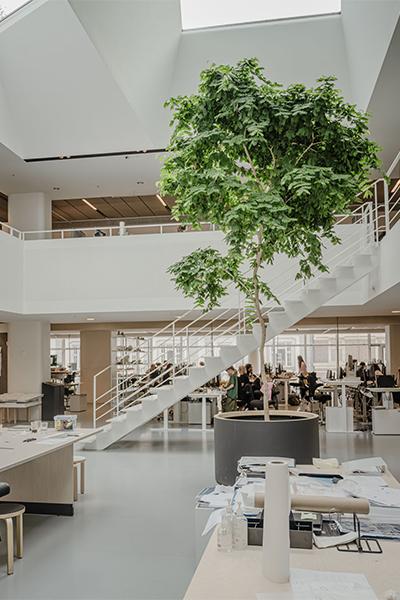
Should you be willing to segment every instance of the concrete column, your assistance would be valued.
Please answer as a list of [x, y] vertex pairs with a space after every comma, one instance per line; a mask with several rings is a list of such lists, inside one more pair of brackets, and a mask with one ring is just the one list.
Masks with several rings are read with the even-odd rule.
[[248, 360], [251, 365], [252, 363], [253, 369], [253, 371], [256, 375], [260, 373], [260, 366], [259, 351], [255, 350], [248, 355]]
[[392, 324], [385, 327], [386, 346], [387, 364], [387, 374], [393, 374], [396, 378], [399, 372], [400, 366], [400, 324]]
[[25, 320], [21, 320], [9, 322], [8, 327], [8, 392], [36, 393], [41, 393], [42, 387], [42, 382], [50, 380], [50, 325], [48, 322]]
[[[80, 351], [81, 373], [81, 392], [87, 395], [87, 399], [89, 403], [93, 403], [93, 379], [94, 375], [110, 365], [112, 361], [111, 356], [111, 331], [101, 330], [81, 330], [80, 335]], [[110, 368], [105, 373], [98, 378], [97, 385], [97, 397], [110, 389], [112, 385], [112, 374]], [[103, 402], [109, 398], [106, 395], [102, 400]]]
[[10, 225], [21, 231], [39, 231], [50, 230], [52, 227], [52, 208], [51, 199], [44, 193], [38, 192], [36, 193], [31, 193], [11, 194], [8, 198], [8, 216]]

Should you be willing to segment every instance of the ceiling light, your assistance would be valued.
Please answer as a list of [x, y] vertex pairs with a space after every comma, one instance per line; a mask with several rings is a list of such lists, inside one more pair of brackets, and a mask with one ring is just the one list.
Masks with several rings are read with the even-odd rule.
[[400, 310], [392, 310], [392, 313], [395, 314], [400, 314]]
[[91, 208], [95, 211], [99, 210], [91, 203], [87, 200], [83, 198], [82, 197], [82, 201]]
[[392, 194], [396, 192], [400, 186], [400, 180], [399, 178], [391, 191]]
[[159, 194], [156, 194], [157, 199], [161, 202], [164, 207], [167, 208], [167, 204], [166, 203], [163, 199]]
[[95, 321], [95, 318], [93, 317], [87, 317], [86, 320], [89, 321]]

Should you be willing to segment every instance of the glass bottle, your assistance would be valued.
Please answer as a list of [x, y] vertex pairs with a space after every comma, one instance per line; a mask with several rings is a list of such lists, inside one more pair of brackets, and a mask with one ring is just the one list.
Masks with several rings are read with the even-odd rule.
[[224, 552], [232, 552], [232, 523], [226, 513], [222, 517], [222, 521], [218, 528], [217, 533], [217, 540], [218, 550]]
[[232, 529], [233, 537], [233, 548], [236, 550], [245, 550], [248, 545], [248, 525], [247, 518], [244, 516], [241, 504], [239, 501], [237, 511], [233, 518], [233, 525]]

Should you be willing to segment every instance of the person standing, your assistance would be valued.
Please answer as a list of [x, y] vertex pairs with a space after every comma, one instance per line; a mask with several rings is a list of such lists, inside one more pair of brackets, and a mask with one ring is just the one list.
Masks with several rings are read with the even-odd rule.
[[237, 411], [238, 389], [238, 380], [237, 373], [234, 367], [232, 366], [227, 369], [229, 377], [228, 386], [225, 388], [226, 392], [226, 397], [223, 402], [223, 412]]

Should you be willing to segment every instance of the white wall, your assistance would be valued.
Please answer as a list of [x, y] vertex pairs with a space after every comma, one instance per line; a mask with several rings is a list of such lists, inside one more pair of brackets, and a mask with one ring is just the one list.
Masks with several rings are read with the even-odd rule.
[[367, 107], [370, 99], [399, 17], [400, 9], [400, 0], [342, 0], [342, 21], [353, 94], [354, 100], [364, 111]]
[[0, 262], [1, 268], [0, 291], [0, 311], [11, 312], [22, 312], [23, 308], [23, 255], [24, 247], [23, 242], [5, 233], [0, 231]]
[[8, 325], [8, 392], [36, 393], [41, 393], [42, 382], [50, 380], [50, 363], [49, 359], [50, 351], [50, 324], [38, 321], [24, 320], [11, 321]]
[[[31, 241], [25, 242], [24, 280], [25, 284], [24, 312], [28, 314], [86, 313], [107, 312], [187, 310], [193, 306], [193, 301], [184, 299], [181, 293], [176, 291], [167, 270], [170, 265], [199, 247], [212, 246], [224, 251], [223, 233], [217, 232], [191, 232], [105, 238]], [[284, 256], [278, 256], [273, 266], [265, 266], [264, 277], [279, 297], [287, 290], [289, 276], [291, 284], [295, 282], [297, 262]], [[354, 226], [345, 225], [338, 229], [343, 239], [354, 235]], [[225, 306], [237, 306], [237, 294], [233, 293], [224, 301]], [[327, 261], [332, 254], [342, 250], [328, 246], [325, 254]]]
[[[161, 234], [104, 238], [82, 238], [62, 240], [20, 241], [0, 232], [0, 256], [7, 257], [2, 272], [2, 285], [0, 289], [0, 310], [31, 315], [49, 315], [49, 320], [53, 316], [69, 314], [120, 313], [147, 313], [147, 317], [151, 319], [151, 312], [181, 311], [193, 307], [192, 301], [184, 299], [181, 293], [177, 292], [167, 272], [169, 266], [195, 249], [210, 245], [224, 251], [223, 235], [219, 232], [199, 232], [192, 233]], [[381, 244], [381, 262], [374, 275], [356, 283], [330, 303], [331, 306], [361, 305], [400, 281], [400, 263], [395, 265], [393, 259], [399, 246], [400, 222]], [[297, 262], [284, 256], [278, 256], [273, 266], [267, 266], [264, 270], [264, 277], [280, 299], [295, 282]], [[360, 238], [354, 232], [359, 226], [343, 225], [337, 231], [348, 243], [341, 247], [327, 247], [325, 254], [326, 261]], [[224, 301], [224, 306], [237, 306], [237, 294], [233, 293]]]
[[335, 75], [338, 79], [338, 84], [347, 99], [352, 99], [348, 64], [342, 24], [340, 14], [331, 16], [292, 20], [213, 29], [183, 32], [181, 39], [173, 87], [173, 94], [182, 94], [191, 93], [197, 88], [200, 71], [212, 63], [221, 64], [233, 64], [244, 57], [258, 57], [265, 68], [266, 76], [285, 85], [296, 82], [303, 82], [308, 85], [313, 85], [318, 77], [325, 75]]

